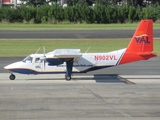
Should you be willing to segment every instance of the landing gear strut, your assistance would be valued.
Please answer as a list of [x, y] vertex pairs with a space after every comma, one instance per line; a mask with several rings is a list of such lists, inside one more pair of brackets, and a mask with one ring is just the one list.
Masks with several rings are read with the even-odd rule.
[[9, 76], [10, 80], [15, 80], [16, 76], [13, 74], [12, 74]]
[[72, 70], [73, 66], [73, 59], [69, 59], [71, 60], [66, 61], [66, 72], [65, 79], [68, 81], [72, 80], [71, 79]]
[[65, 79], [68, 81], [72, 80], [71, 79], [71, 75], [65, 75]]

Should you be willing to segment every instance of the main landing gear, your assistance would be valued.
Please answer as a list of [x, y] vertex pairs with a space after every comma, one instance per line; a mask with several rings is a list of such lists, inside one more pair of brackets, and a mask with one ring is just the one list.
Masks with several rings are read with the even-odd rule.
[[15, 80], [16, 76], [15, 75], [11, 73], [10, 77], [9, 75], [10, 80]]
[[65, 75], [65, 79], [68, 81], [72, 80], [71, 79], [71, 75]]
[[73, 66], [73, 58], [67, 61], [66, 62], [66, 72], [65, 79], [68, 81], [72, 80], [71, 79], [72, 70]]

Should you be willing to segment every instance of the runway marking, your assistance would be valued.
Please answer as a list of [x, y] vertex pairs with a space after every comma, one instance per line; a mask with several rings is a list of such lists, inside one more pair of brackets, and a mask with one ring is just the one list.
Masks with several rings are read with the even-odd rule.
[[127, 84], [136, 84], [134, 82], [130, 81], [127, 79], [120, 76], [117, 77], [123, 82]]
[[159, 84], [160, 82], [160, 75], [120, 75], [120, 77], [124, 78], [130, 81], [131, 81], [136, 84], [145, 83], [152, 84], [150, 83], [157, 84], [155, 83]]

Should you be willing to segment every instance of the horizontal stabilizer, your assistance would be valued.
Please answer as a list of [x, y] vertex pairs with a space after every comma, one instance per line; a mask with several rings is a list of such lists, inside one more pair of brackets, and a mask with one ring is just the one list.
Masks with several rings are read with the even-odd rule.
[[141, 52], [137, 53], [138, 55], [143, 56], [153, 55], [157, 56], [157, 54], [152, 52]]
[[138, 52], [140, 53], [136, 53], [141, 56], [146, 60], [152, 57], [156, 57], [158, 55], [156, 53], [150, 52]]

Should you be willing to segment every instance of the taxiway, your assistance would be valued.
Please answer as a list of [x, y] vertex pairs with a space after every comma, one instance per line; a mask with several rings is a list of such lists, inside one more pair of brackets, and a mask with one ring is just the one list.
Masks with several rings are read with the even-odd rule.
[[[0, 39], [8, 39], [12, 40], [17, 39], [76, 39], [85, 39], [90, 38], [88, 39], [94, 38], [92, 39], [99, 38], [131, 38], [133, 35], [135, 31], [136, 30], [0, 30]], [[155, 29], [154, 32], [154, 38], [160, 38], [160, 29]]]
[[[13, 81], [8, 80], [8, 73], [0, 73], [0, 113], [1, 119], [6, 120], [12, 119], [13, 120], [21, 119], [46, 120], [82, 120], [86, 120], [90, 119], [95, 120], [133, 120], [160, 120], [160, 82], [160, 76], [156, 75], [152, 76], [146, 76], [142, 78], [142, 80], [140, 76], [116, 76], [112, 75], [100, 76], [94, 76], [90, 75], [86, 76], [74, 76], [72, 81], [68, 82], [64, 80], [63, 75], [40, 75], [38, 76], [17, 74], [17, 79]], [[126, 83], [123, 81], [129, 81], [134, 83]]]

